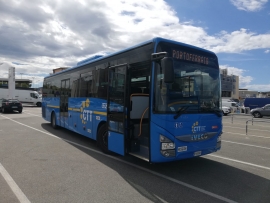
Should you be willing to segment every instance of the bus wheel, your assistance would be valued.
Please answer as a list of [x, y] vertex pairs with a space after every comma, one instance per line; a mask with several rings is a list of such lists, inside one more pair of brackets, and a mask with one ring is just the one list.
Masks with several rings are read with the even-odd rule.
[[101, 148], [103, 152], [108, 153], [109, 153], [108, 146], [108, 132], [105, 124], [104, 124], [99, 128], [98, 132], [98, 136], [97, 139], [99, 147]]
[[57, 129], [56, 121], [56, 117], [54, 111], [51, 116], [51, 126], [55, 129]]

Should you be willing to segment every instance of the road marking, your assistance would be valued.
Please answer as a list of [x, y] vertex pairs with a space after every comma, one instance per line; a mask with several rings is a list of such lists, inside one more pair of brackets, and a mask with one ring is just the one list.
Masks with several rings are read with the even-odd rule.
[[30, 201], [28, 199], [10, 175], [6, 170], [0, 162], [0, 172], [3, 177], [11, 189], [18, 199], [20, 203], [30, 203]]
[[256, 166], [254, 167], [262, 168], [268, 170], [270, 170], [270, 168], [268, 167], [263, 166], [255, 164], [253, 164], [251, 163], [238, 160], [225, 157], [214, 155], [210, 154], [205, 156], [209, 156], [218, 158], [231, 161], [234, 162], [235, 162], [251, 166]]
[[[233, 123], [229, 122], [224, 122], [222, 123], [228, 124], [232, 124], [230, 125], [234, 124], [247, 126], [246, 125], [246, 121], [248, 120], [245, 120], [243, 124], [243, 122], [237, 122], [233, 121]], [[257, 125], [257, 121], [256, 123], [255, 120], [253, 126], [260, 127], [268, 127], [265, 125]], [[230, 126], [225, 126], [228, 127], [232, 127]]]
[[32, 127], [7, 117], [1, 115], [1, 116], [14, 122], [24, 126], [40, 132], [48, 135], [53, 137], [75, 145], [83, 148], [88, 150], [99, 154], [118, 161], [147, 172], [157, 176], [171, 181], [178, 184], [205, 194], [220, 200], [231, 203], [237, 203], [234, 201], [229, 199], [211, 192], [205, 190], [189, 184], [172, 178], [168, 176], [155, 172], [145, 168], [139, 166], [109, 155], [105, 154], [104, 153], [90, 148], [72, 141], [70, 141], [66, 139], [60, 138], [54, 135], [38, 129]]
[[42, 116], [34, 115], [36, 114], [26, 113], [27, 114], [32, 115], [37, 117], [41, 117]]
[[226, 133], [230, 134], [234, 134], [248, 137], [256, 137], [261, 138], [270, 139], [270, 137], [260, 136], [253, 135], [249, 135], [238, 133], [228, 132], [224, 132], [223, 130], [223, 134]]
[[266, 147], [265, 147], [254, 145], [242, 143], [229, 141], [226, 140], [222, 140], [222, 142], [226, 142], [236, 144], [242, 145], [255, 147], [265, 149], [269, 149], [270, 151], [270, 148]]
[[[248, 130], [254, 130], [259, 131], [270, 132], [269, 130], [262, 130], [249, 128]], [[242, 129], [246, 130], [246, 128], [242, 128], [229, 126], [223, 126], [226, 127], [231, 128]]]

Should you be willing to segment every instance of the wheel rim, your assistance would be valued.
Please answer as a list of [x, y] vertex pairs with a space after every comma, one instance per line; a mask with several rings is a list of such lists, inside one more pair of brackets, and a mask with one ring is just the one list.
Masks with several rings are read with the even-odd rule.
[[260, 118], [260, 114], [258, 113], [254, 113], [254, 117], [258, 118], [259, 116]]

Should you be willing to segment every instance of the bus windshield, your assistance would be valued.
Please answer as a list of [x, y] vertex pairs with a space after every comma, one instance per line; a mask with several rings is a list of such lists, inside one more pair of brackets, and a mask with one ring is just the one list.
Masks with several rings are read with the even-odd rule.
[[174, 114], [179, 111], [183, 111], [191, 113], [202, 113], [213, 110], [219, 110], [220, 106], [220, 93], [219, 70], [217, 67], [213, 67], [199, 64], [195, 63], [185, 62], [174, 60], [174, 83], [164, 83], [163, 77], [164, 75], [161, 67], [157, 64], [155, 71], [155, 100], [154, 107], [155, 113], [167, 113]]

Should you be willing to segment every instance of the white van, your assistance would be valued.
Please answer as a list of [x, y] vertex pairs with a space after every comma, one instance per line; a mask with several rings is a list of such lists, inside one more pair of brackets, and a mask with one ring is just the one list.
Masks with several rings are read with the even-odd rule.
[[229, 107], [231, 110], [231, 112], [235, 112], [239, 106], [240, 105], [236, 102], [226, 100], [222, 100], [222, 106], [225, 107]]
[[[33, 90], [15, 89], [14, 92], [14, 98], [12, 99], [16, 99], [18, 100], [22, 103], [26, 103], [38, 106], [39, 107], [41, 106], [42, 102], [42, 98], [37, 92]], [[8, 98], [9, 93], [7, 92], [10, 91], [6, 88], [0, 88], [0, 98]]]

